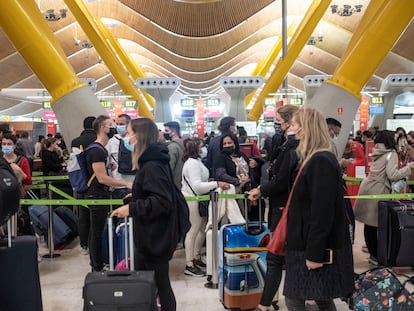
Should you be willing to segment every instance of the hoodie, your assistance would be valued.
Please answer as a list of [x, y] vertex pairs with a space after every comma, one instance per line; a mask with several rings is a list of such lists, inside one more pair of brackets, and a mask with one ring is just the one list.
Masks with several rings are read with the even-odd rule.
[[178, 240], [177, 228], [176, 225], [177, 220], [174, 212], [173, 189], [174, 185], [170, 175], [168, 150], [166, 146], [158, 143], [149, 146], [140, 157], [138, 162], [139, 168], [136, 174], [132, 189], [132, 199], [129, 204], [129, 211], [134, 220], [134, 239], [137, 252], [150, 259], [155, 262], [164, 262], [170, 260], [173, 254]]

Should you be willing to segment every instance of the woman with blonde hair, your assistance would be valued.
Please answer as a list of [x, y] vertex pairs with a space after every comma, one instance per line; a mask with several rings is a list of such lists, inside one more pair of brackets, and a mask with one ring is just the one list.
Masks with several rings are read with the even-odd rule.
[[132, 168], [137, 170], [132, 188], [132, 197], [129, 203], [114, 210], [111, 216], [125, 217], [131, 215], [134, 221], [134, 238], [136, 254], [135, 265], [135, 270], [155, 270], [155, 280], [158, 290], [162, 310], [171, 311], [176, 311], [176, 302], [169, 278], [169, 262], [176, 248], [179, 237], [176, 229], [177, 215], [175, 210], [174, 187], [175, 187], [169, 162], [168, 147], [164, 144], [158, 143], [159, 133], [156, 124], [148, 118], [132, 119], [127, 127], [128, 136], [123, 138], [125, 145], [132, 153]]
[[284, 295], [288, 310], [306, 310], [305, 301], [316, 301], [320, 310], [336, 310], [333, 299], [339, 297], [347, 297], [352, 293], [354, 286], [352, 249], [345, 212], [342, 172], [337, 159], [335, 145], [329, 134], [325, 118], [318, 110], [311, 108], [301, 108], [295, 113], [291, 122], [290, 130], [295, 132], [296, 138], [301, 140], [297, 149], [300, 168], [292, 189], [291, 200], [288, 208], [286, 246], [286, 275], [284, 287]]

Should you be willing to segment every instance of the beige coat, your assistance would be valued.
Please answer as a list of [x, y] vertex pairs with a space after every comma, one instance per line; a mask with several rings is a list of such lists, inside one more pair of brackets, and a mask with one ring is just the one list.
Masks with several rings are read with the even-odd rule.
[[[372, 156], [373, 160], [370, 172], [367, 177], [362, 181], [358, 195], [387, 194], [391, 193], [391, 181], [396, 181], [401, 179], [410, 175], [411, 171], [410, 167], [406, 166], [401, 168], [398, 167], [398, 156], [395, 150], [386, 149], [383, 143], [377, 143], [373, 149]], [[378, 227], [378, 205], [379, 199], [357, 199], [354, 211], [356, 220], [368, 225]], [[387, 155], [392, 152], [388, 161], [387, 159]]]

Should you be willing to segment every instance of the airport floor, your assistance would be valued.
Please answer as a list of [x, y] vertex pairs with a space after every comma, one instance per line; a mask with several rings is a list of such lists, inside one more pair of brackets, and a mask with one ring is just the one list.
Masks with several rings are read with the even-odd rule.
[[[85, 276], [90, 270], [88, 256], [82, 254], [77, 240], [74, 240], [69, 246], [59, 252], [61, 256], [54, 259], [49, 259], [43, 258], [39, 263], [42, 292], [44, 311], [81, 311], [83, 306], [82, 293], [82, 289]], [[220, 311], [225, 309], [219, 301], [218, 289], [205, 289], [206, 278], [189, 276], [184, 275], [185, 261], [184, 249], [176, 250], [176, 254], [170, 264], [170, 274], [172, 285], [176, 298], [178, 311]], [[363, 233], [361, 224], [357, 224], [356, 239], [354, 246], [354, 254], [355, 270], [358, 274], [370, 268], [368, 261], [368, 254], [362, 252], [361, 248], [364, 244]], [[337, 300], [336, 304], [338, 311], [350, 310], [344, 302]], [[280, 296], [280, 310], [287, 310], [284, 301], [284, 297]], [[413, 274], [412, 268], [399, 268], [399, 272]], [[40, 252], [42, 255], [48, 252], [44, 243], [40, 243]], [[408, 288], [413, 292], [414, 288]]]

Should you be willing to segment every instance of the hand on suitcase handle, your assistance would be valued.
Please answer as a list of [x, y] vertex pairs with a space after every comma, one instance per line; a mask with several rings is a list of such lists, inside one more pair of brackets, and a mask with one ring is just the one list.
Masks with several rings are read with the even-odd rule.
[[110, 217], [115, 217], [113, 216], [121, 217], [125, 217], [129, 216], [129, 205], [124, 205], [116, 209], [111, 213]]

